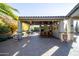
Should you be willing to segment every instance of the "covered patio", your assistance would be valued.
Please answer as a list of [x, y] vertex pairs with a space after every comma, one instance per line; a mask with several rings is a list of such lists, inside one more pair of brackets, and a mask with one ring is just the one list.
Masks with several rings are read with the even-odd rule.
[[[39, 31], [41, 36], [48, 36], [46, 37], [52, 36], [57, 36], [55, 37], [60, 38], [61, 32], [62, 34], [65, 29], [62, 27], [64, 27], [64, 23], [63, 23], [65, 16], [20, 16], [19, 18], [18, 29], [18, 33], [20, 33], [21, 35], [22, 31], [22, 22], [24, 22], [30, 25], [30, 30], [33, 25], [38, 25], [39, 27]], [[47, 29], [42, 28], [44, 27], [47, 27]], [[56, 35], [56, 34], [57, 34], [58, 35]], [[59, 34], [60, 34], [60, 35], [59, 36]], [[20, 35], [20, 37], [21, 37], [21, 36]]]
[[[18, 38], [21, 39], [22, 39], [22, 22], [24, 22], [30, 25], [30, 29], [32, 25], [39, 25], [40, 27], [40, 31], [39, 31], [41, 36], [47, 36], [45, 37], [53, 36], [59, 39], [60, 39], [61, 42], [65, 41], [69, 42], [69, 41], [73, 40], [73, 33], [70, 32], [73, 32], [73, 20], [75, 17], [72, 18], [68, 16], [21, 16], [19, 17], [18, 26], [18, 36], [19, 34]], [[47, 31], [46, 29], [42, 29], [43, 26], [47, 26], [48, 27]]]

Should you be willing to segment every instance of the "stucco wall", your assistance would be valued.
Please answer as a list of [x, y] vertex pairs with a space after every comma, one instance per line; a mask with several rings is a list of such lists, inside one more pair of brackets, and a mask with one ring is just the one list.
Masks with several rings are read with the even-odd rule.
[[60, 34], [59, 31], [55, 31], [54, 30], [53, 35], [55, 38], [60, 38]]
[[61, 39], [62, 32], [63, 33], [67, 32], [66, 31], [67, 21], [65, 18], [64, 21], [61, 21], [58, 26], [58, 30], [53, 32], [53, 36], [57, 38]]

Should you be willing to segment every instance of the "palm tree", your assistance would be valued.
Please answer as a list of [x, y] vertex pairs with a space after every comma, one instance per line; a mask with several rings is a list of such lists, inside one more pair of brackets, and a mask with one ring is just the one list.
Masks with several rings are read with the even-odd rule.
[[0, 15], [3, 16], [1, 15], [6, 15], [11, 17], [15, 20], [17, 20], [17, 16], [13, 13], [13, 11], [18, 12], [18, 10], [12, 7], [5, 3], [0, 3]]

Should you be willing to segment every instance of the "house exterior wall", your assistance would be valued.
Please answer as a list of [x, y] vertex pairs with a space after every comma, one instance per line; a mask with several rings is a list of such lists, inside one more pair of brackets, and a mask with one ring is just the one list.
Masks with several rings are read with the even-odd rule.
[[[73, 19], [73, 32], [76, 32], [75, 28], [76, 30], [76, 23], [78, 23], [77, 29], [79, 25], [79, 19]], [[69, 17], [79, 16], [79, 7], [78, 9]], [[79, 33], [79, 28], [78, 31]]]
[[[67, 27], [68, 25], [67, 33], [68, 37], [68, 41], [71, 40], [75, 39], [74, 38], [74, 32], [77, 32], [75, 30], [76, 22], [79, 22], [77, 20], [79, 19], [75, 17], [79, 17], [79, 8], [73, 8], [74, 12], [72, 10], [70, 16], [69, 15], [70, 18], [68, 19], [68, 23]], [[76, 6], [79, 7], [79, 4]], [[73, 18], [74, 17], [76, 18]]]

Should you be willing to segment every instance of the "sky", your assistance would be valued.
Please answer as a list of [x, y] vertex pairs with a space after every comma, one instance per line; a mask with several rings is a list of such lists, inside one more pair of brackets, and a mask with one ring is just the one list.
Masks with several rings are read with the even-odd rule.
[[66, 16], [73, 8], [77, 3], [8, 3], [8, 4], [17, 9], [18, 9], [19, 13], [15, 13], [19, 16]]

